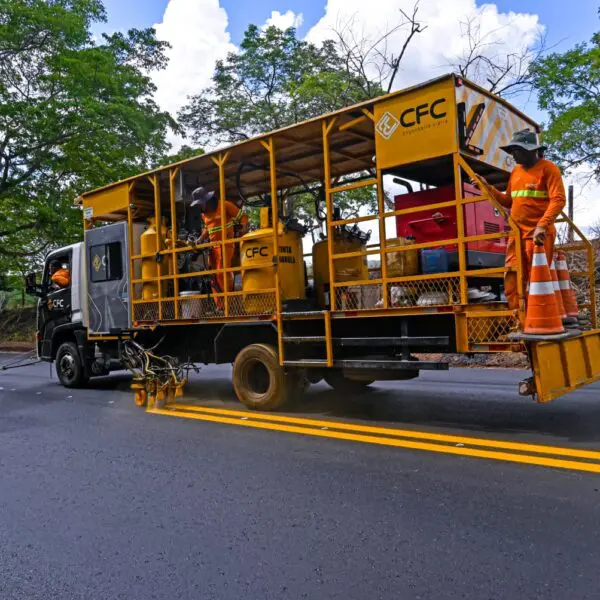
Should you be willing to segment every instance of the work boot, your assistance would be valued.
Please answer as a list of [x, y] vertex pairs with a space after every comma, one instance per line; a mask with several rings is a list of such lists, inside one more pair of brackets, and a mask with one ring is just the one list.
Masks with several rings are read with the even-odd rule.
[[519, 384], [519, 394], [523, 396], [534, 396], [536, 392], [535, 382], [533, 377], [522, 380]]

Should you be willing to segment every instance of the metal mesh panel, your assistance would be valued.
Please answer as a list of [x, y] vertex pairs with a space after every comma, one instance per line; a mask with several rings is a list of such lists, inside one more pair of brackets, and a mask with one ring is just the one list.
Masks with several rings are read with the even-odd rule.
[[154, 301], [150, 301], [134, 305], [134, 321], [154, 322], [158, 320], [158, 302]]
[[388, 284], [388, 290], [389, 294], [388, 298], [389, 306], [393, 308], [412, 306], [441, 306], [458, 304], [460, 301], [460, 282], [459, 278], [446, 278], [442, 279], [432, 279], [399, 283], [392, 283]]
[[182, 320], [196, 320], [220, 317], [223, 317], [223, 312], [219, 308], [216, 298], [211, 297], [207, 298], [199, 298], [189, 297], [191, 298], [179, 299], [179, 318]]
[[[591, 314], [590, 305], [591, 303], [590, 282], [586, 272], [592, 267], [589, 263], [587, 251], [585, 246], [576, 232], [569, 223], [560, 223], [557, 227], [556, 249], [565, 252], [572, 284], [582, 316], [589, 318]], [[597, 242], [593, 242], [594, 246], [594, 254], [596, 257], [600, 255], [600, 246]], [[600, 292], [600, 282], [596, 276], [595, 286], [597, 296]], [[600, 316], [600, 306], [597, 306], [598, 316]], [[598, 274], [597, 263], [593, 267]]]
[[253, 294], [247, 293], [247, 294], [232, 296], [229, 300], [229, 314], [234, 317], [245, 316], [261, 316], [274, 314], [275, 310], [276, 297], [274, 293]]
[[347, 286], [336, 288], [336, 310], [347, 311], [368, 310], [382, 307], [382, 286], [379, 284], [365, 284], [367, 285]]
[[175, 320], [175, 301], [162, 301], [162, 320]]
[[468, 339], [469, 343], [495, 343], [508, 342], [508, 334], [512, 331], [518, 329], [518, 320], [512, 316], [486, 317], [469, 318], [467, 322], [468, 324]]

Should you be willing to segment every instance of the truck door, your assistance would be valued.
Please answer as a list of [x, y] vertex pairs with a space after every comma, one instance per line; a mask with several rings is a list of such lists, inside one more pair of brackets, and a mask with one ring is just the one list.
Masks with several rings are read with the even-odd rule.
[[71, 288], [72, 274], [72, 250], [52, 254], [47, 258], [42, 285], [46, 293], [44, 297], [40, 299], [38, 306], [38, 330], [40, 334], [40, 342], [39, 353], [42, 358], [51, 359], [52, 335], [56, 326], [71, 322], [72, 300]]
[[87, 267], [87, 278], [89, 321], [89, 332], [97, 334], [107, 334], [114, 330], [125, 329], [131, 326], [129, 303], [129, 271], [127, 223], [119, 223], [87, 230], [85, 238]]

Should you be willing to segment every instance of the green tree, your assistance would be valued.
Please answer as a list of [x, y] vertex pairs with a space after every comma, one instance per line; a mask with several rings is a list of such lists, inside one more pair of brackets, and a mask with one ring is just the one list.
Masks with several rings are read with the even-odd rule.
[[[294, 28], [283, 30], [272, 26], [263, 31], [252, 24], [246, 31], [238, 53], [230, 53], [225, 60], [217, 63], [213, 76], [211, 87], [192, 97], [180, 113], [180, 121], [193, 141], [199, 144], [211, 146], [221, 143], [235, 143], [259, 134], [281, 128], [384, 93], [381, 86], [366, 79], [366, 75], [351, 72], [338, 44], [329, 40], [318, 46], [298, 39]], [[362, 189], [347, 193], [335, 199], [345, 217], [356, 214], [361, 206], [373, 210], [377, 201], [373, 190]], [[315, 240], [321, 230], [315, 209], [314, 199], [309, 193], [294, 197], [295, 212], [308, 224]]]
[[161, 112], [153, 100], [154, 86], [149, 77], [150, 72], [164, 67], [166, 44], [157, 40], [153, 29], [138, 30], [102, 36], [100, 42], [93, 39], [90, 26], [106, 19], [102, 0], [0, 0], [0, 257], [11, 257], [21, 263], [21, 257], [35, 256], [49, 247], [71, 241], [81, 235], [81, 219], [79, 211], [73, 207], [73, 199], [84, 190], [109, 183], [148, 168], [169, 151], [166, 135], [169, 128], [176, 129], [175, 121], [166, 113]]
[[[200, 144], [213, 146], [217, 143], [234, 143], [265, 132], [280, 128], [367, 98], [362, 78], [349, 74], [332, 41], [326, 41], [320, 47], [298, 39], [294, 28], [283, 30], [272, 26], [263, 31], [251, 24], [245, 33], [239, 52], [229, 54], [225, 60], [217, 62], [212, 81], [212, 86], [191, 98], [180, 114], [181, 121], [194, 141]], [[375, 87], [374, 95], [381, 93], [381, 89]]]
[[594, 34], [589, 44], [580, 44], [565, 53], [553, 53], [536, 62], [532, 69], [534, 84], [538, 94], [540, 108], [548, 112], [549, 120], [543, 140], [550, 146], [551, 156], [565, 169], [583, 166], [589, 166], [594, 177], [600, 181], [600, 32]]

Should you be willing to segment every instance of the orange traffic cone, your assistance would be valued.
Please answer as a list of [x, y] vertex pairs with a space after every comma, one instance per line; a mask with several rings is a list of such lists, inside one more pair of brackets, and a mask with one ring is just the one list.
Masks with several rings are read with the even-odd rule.
[[562, 295], [558, 278], [554, 259], [550, 266], [550, 269], [558, 310], [562, 320], [564, 321], [567, 316], [565, 312], [564, 303], [563, 305]]
[[556, 260], [557, 274], [564, 307], [567, 317], [574, 319], [577, 319], [579, 315], [579, 311], [575, 294], [572, 287], [565, 254], [559, 250], [556, 254]]
[[535, 245], [532, 264], [526, 317], [524, 330], [524, 334], [545, 335], [551, 335], [564, 333], [564, 328], [557, 304], [551, 275], [544, 247]]

